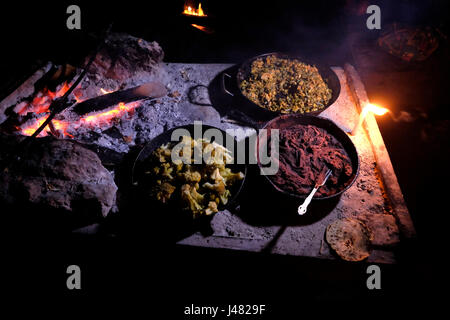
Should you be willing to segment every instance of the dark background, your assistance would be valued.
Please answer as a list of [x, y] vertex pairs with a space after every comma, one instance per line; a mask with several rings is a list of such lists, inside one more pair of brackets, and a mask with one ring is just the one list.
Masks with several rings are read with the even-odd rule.
[[[389, 304], [408, 309], [435, 301], [435, 293], [445, 276], [441, 260], [444, 255], [445, 216], [449, 213], [446, 199], [448, 195], [449, 132], [448, 79], [449, 70], [448, 21], [448, 2], [443, 0], [407, 1], [286, 1], [203, 1], [202, 8], [211, 17], [200, 21], [215, 31], [210, 35], [191, 27], [190, 23], [200, 23], [180, 15], [185, 1], [146, 1], [106, 2], [80, 1], [51, 3], [47, 1], [2, 5], [1, 33], [0, 92], [3, 96], [23, 79], [39, 61], [78, 64], [93, 49], [101, 30], [114, 21], [113, 30], [159, 42], [165, 53], [165, 62], [219, 62], [238, 63], [246, 58], [266, 52], [287, 51], [317, 58], [331, 65], [354, 64], [362, 77], [371, 101], [385, 105], [398, 115], [403, 110], [415, 116], [413, 122], [396, 122], [389, 116], [379, 117], [378, 121], [408, 206], [418, 232], [418, 240], [402, 249], [399, 266], [383, 266], [383, 291], [371, 292], [365, 288], [365, 264], [350, 265], [345, 263], [210, 250], [172, 248], [160, 243], [126, 243], [115, 240], [88, 241], [82, 238], [77, 242], [49, 239], [42, 242], [19, 239], [7, 239], [12, 256], [5, 264], [14, 270], [9, 278], [18, 292], [32, 288], [52, 293], [65, 291], [65, 266], [71, 263], [80, 264], [86, 275], [83, 279], [84, 290], [79, 293], [65, 292], [69, 297], [92, 296], [109, 292], [117, 296], [141, 293], [140, 298], [155, 293], [161, 301], [179, 316], [183, 305], [198, 304], [258, 303], [271, 305], [273, 312], [299, 312], [310, 301], [322, 303], [352, 301], [362, 305]], [[376, 45], [377, 36], [393, 22], [436, 28], [442, 33], [438, 50], [423, 63], [406, 63], [381, 51]], [[82, 9], [82, 28], [79, 32], [66, 29], [66, 6], [77, 3]], [[381, 6], [382, 30], [367, 30], [365, 9], [369, 3]], [[30, 276], [29, 269], [35, 264], [38, 271]]]

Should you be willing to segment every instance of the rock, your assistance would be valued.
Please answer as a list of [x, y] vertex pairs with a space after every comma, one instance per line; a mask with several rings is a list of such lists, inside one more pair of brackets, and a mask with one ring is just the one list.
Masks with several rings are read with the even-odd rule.
[[121, 82], [125, 82], [129, 79], [136, 76], [136, 73], [153, 73], [157, 71], [159, 65], [162, 61], [164, 57], [164, 52], [157, 42], [151, 42], [125, 34], [119, 33], [114, 33], [109, 35], [105, 42], [105, 44], [97, 55], [89, 70], [92, 75], [99, 75], [103, 78], [107, 78], [117, 80]]
[[[115, 204], [117, 187], [111, 174], [103, 166], [98, 156], [93, 152], [72, 141], [66, 140], [56, 140], [51, 137], [37, 139], [28, 150], [22, 161], [9, 165], [7, 170], [0, 173], [0, 204], [10, 205], [16, 208], [38, 208], [42, 211], [56, 212], [69, 217], [80, 217], [87, 222], [97, 221], [102, 217], [106, 217]], [[79, 219], [75, 219], [80, 223]]]
[[386, 246], [398, 244], [400, 240], [399, 235], [399, 230], [394, 216], [387, 214], [364, 214], [358, 217], [358, 219], [365, 223], [372, 232], [374, 237], [372, 241], [372, 245], [382, 246]]
[[209, 96], [208, 87], [202, 85], [198, 85], [193, 87], [189, 89], [188, 96], [189, 100], [192, 104], [204, 106], [211, 106], [211, 102]]
[[192, 123], [195, 121], [201, 121], [205, 124], [208, 124], [216, 127], [220, 125], [221, 121], [220, 115], [216, 109], [210, 106], [200, 106], [189, 104], [191, 103], [183, 102], [178, 105], [178, 109], [180, 114], [179, 119], [182, 119], [186, 121], [186, 123]]

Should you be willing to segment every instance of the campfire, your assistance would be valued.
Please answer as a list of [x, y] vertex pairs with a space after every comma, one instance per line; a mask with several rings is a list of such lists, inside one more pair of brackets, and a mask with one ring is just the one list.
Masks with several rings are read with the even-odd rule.
[[[160, 95], [161, 99], [148, 95], [149, 88], [153, 90], [150, 84], [157, 84], [166, 91], [165, 86], [168, 80], [167, 72], [162, 65], [163, 51], [156, 42], [152, 42], [122, 34], [111, 34], [105, 47], [97, 54], [84, 79], [67, 97], [67, 108], [57, 114], [45, 128], [39, 133], [38, 138], [52, 136], [61, 139], [71, 139], [79, 142], [107, 148], [121, 153], [128, 152], [130, 147], [138, 143], [145, 143], [162, 130], [166, 118], [155, 117], [155, 112], [164, 109], [160, 114], [173, 115], [173, 106], [162, 102], [171, 98]], [[30, 137], [45, 122], [52, 112], [52, 103], [62, 98], [77, 79], [83, 69], [71, 67], [72, 73], [57, 77], [65, 67], [50, 63], [41, 69], [38, 86], [34, 83], [24, 84], [26, 94], [13, 94], [14, 98], [9, 102], [4, 102], [4, 120], [0, 125], [0, 132]]]
[[197, 16], [201, 17], [205, 17], [207, 16], [204, 12], [202, 8], [201, 4], [200, 2], [197, 9], [196, 9], [188, 5], [185, 5], [184, 10], [182, 13], [185, 15]]
[[[70, 227], [80, 224], [90, 223], [107, 214], [115, 208], [117, 187], [113, 173], [104, 167], [105, 163], [116, 164], [134, 145], [147, 142], [163, 130], [165, 123], [175, 118], [173, 110], [173, 99], [167, 96], [168, 75], [162, 64], [163, 52], [158, 44], [124, 34], [109, 34], [103, 47], [93, 56], [86, 57], [85, 61], [92, 61], [92, 64], [81, 63], [79, 68], [56, 65], [50, 62], [40, 68], [16, 90], [1, 102], [0, 139], [3, 151], [0, 155], [1, 202], [15, 207], [21, 204], [44, 208], [43, 212], [66, 212]], [[49, 117], [53, 118], [32, 142], [24, 147], [25, 137], [34, 135]], [[26, 160], [18, 162], [16, 156]]]
[[[89, 114], [82, 116], [78, 119], [74, 120], [61, 120], [53, 119], [50, 123], [39, 135], [40, 138], [51, 134], [58, 137], [73, 138], [76, 131], [81, 127], [92, 129], [98, 128], [104, 130], [112, 126], [114, 122], [133, 115], [134, 109], [140, 106], [140, 102], [132, 102], [126, 104], [121, 102], [106, 111]], [[15, 127], [22, 134], [28, 136], [32, 135], [44, 122], [47, 119], [51, 102], [65, 94], [71, 85], [65, 81], [55, 93], [46, 88], [39, 92], [31, 102], [24, 102], [18, 105], [15, 109], [19, 115], [24, 116], [30, 114], [33, 118]], [[78, 103], [82, 103], [85, 99], [72, 93], [74, 100]], [[103, 95], [113, 92], [101, 88], [98, 94]]]

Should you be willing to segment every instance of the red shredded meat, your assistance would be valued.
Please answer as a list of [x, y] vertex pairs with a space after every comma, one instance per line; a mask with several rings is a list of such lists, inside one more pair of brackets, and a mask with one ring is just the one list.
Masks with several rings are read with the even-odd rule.
[[279, 170], [276, 175], [270, 176], [273, 182], [282, 190], [295, 194], [307, 194], [311, 191], [318, 179], [324, 172], [328, 168], [332, 170], [332, 173], [325, 185], [318, 190], [315, 196], [320, 197], [329, 196], [336, 193], [340, 190], [349, 182], [352, 175], [352, 165], [349, 157], [341, 144], [336, 138], [329, 134], [324, 129], [309, 125], [298, 125], [288, 129], [280, 130], [280, 143]]

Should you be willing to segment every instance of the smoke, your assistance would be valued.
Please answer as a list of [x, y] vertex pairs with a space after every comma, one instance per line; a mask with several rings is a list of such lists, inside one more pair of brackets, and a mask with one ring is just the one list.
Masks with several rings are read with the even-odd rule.
[[423, 112], [419, 113], [416, 113], [414, 116], [412, 113], [402, 110], [396, 115], [391, 112], [388, 114], [390, 114], [393, 121], [396, 122], [400, 122], [411, 123], [416, 121], [421, 118], [423, 119], [427, 119], [428, 118], [427, 114]]

